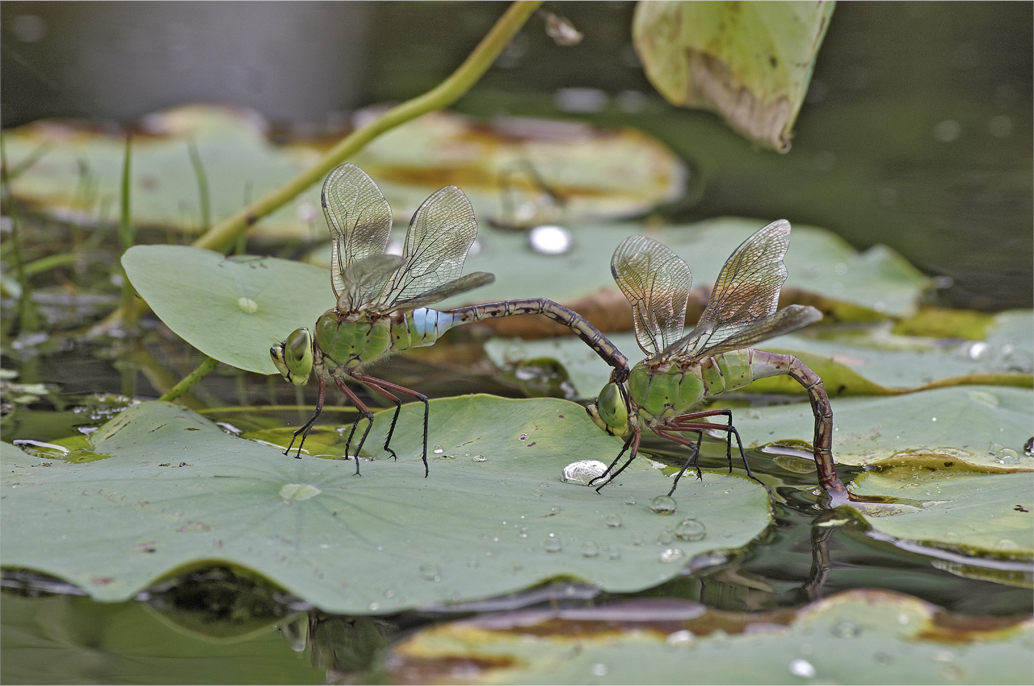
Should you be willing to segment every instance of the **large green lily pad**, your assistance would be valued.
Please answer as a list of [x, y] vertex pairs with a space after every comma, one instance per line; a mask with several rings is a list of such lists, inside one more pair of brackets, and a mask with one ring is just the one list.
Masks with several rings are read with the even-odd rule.
[[[470, 197], [479, 219], [507, 223], [518, 221], [571, 221], [621, 218], [644, 214], [659, 204], [674, 200], [684, 191], [684, 163], [656, 138], [634, 129], [602, 130], [577, 122], [513, 118], [487, 123], [439, 111], [413, 120], [376, 139], [351, 160], [365, 169], [380, 183], [399, 220], [406, 222], [424, 198], [447, 184], [460, 185]], [[248, 203], [290, 181], [344, 135], [328, 140], [275, 145], [267, 138], [268, 126], [256, 113], [209, 105], [187, 105], [149, 114], [140, 121], [132, 152], [132, 213], [133, 225], [172, 228], [195, 234], [205, 229], [201, 193], [190, 150], [193, 145], [204, 168], [211, 223], [226, 218]], [[4, 132], [7, 158], [14, 167], [31, 162], [11, 183], [16, 197], [55, 217], [92, 225], [113, 219], [99, 214], [105, 207], [117, 207], [126, 135], [103, 132], [90, 122], [43, 120]], [[325, 236], [317, 184], [253, 227], [254, 235], [276, 238], [308, 238]], [[367, 121], [377, 111], [358, 112], [356, 121]], [[562, 207], [551, 201], [549, 192], [565, 199]]]
[[878, 531], [899, 541], [905, 539], [928, 546], [957, 551], [967, 556], [996, 557], [1029, 561], [1034, 560], [1034, 485], [1028, 473], [1012, 474], [977, 474], [944, 468], [930, 472], [916, 470], [910, 475], [895, 473], [885, 475], [875, 472], [865, 473], [853, 481], [850, 488], [853, 492], [922, 501], [922, 508], [885, 517], [868, 517], [869, 524]]
[[140, 295], [169, 328], [200, 351], [224, 363], [262, 374], [277, 373], [269, 355], [269, 347], [300, 327], [313, 327], [318, 317], [335, 305], [329, 271], [305, 264], [281, 259], [249, 256], [227, 258], [216, 252], [184, 246], [155, 246], [131, 247], [121, 259], [129, 279]]
[[[166, 403], [146, 403], [130, 408], [91, 435], [92, 450], [112, 457], [80, 464], [28, 456], [10, 445], [2, 446], [3, 565], [34, 569], [72, 582], [100, 601], [123, 601], [163, 576], [218, 562], [253, 571], [325, 610], [353, 614], [392, 612], [428, 604], [477, 599], [517, 591], [556, 577], [576, 578], [612, 592], [635, 592], [675, 577], [685, 562], [704, 551], [741, 548], [770, 524], [767, 495], [756, 483], [731, 475], [709, 475], [701, 482], [686, 480], [677, 493], [679, 508], [672, 517], [651, 512], [650, 500], [668, 491], [671, 479], [646, 459], [638, 460], [603, 492], [559, 480], [565, 466], [580, 459], [612, 460], [621, 442], [598, 431], [579, 405], [557, 400], [506, 400], [485, 395], [431, 401], [430, 477], [419, 460], [423, 410], [419, 404], [404, 405], [392, 445], [400, 457], [395, 463], [380, 449], [391, 413], [379, 413], [366, 450], [378, 460], [360, 463], [363, 476], [355, 476], [355, 461], [286, 456], [277, 448], [230, 436], [189, 410]], [[690, 516], [702, 523], [704, 538], [678, 539], [676, 526]]]
[[1029, 682], [1034, 621], [1029, 618], [998, 618], [949, 615], [936, 606], [900, 593], [859, 589], [821, 599], [794, 611], [748, 614], [720, 612], [686, 601], [660, 600], [630, 601], [593, 608], [553, 611], [527, 611], [481, 617], [439, 625], [415, 634], [395, 645], [385, 662], [391, 683], [600, 683], [775, 684], [826, 683], [868, 684], [957, 683], [1006, 684]]
[[729, 2], [688, 3], [684, 2], [647, 2], [638, 4], [633, 22], [633, 40], [649, 80], [670, 102], [688, 107], [709, 109], [721, 115], [733, 128], [752, 141], [783, 152], [789, 150], [792, 127], [805, 97], [818, 51], [828, 27], [835, 3], [825, 1], [809, 3]]

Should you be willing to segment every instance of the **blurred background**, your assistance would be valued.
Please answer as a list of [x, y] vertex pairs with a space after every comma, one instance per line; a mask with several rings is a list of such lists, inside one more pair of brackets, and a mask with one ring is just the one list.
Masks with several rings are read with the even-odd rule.
[[[586, 37], [577, 47], [559, 47], [544, 33], [542, 20], [533, 17], [489, 72], [454, 109], [478, 116], [520, 115], [579, 119], [603, 126], [633, 126], [657, 136], [685, 160], [690, 171], [686, 195], [658, 212], [668, 222], [684, 222], [724, 215], [787, 219], [831, 229], [862, 250], [880, 242], [891, 246], [937, 280], [936, 304], [994, 311], [1034, 305], [1034, 191], [1032, 121], [1034, 6], [1030, 3], [842, 3], [836, 7], [788, 155], [757, 149], [710, 113], [679, 109], [666, 103], [646, 80], [630, 41], [634, 3], [626, 2], [547, 3], [547, 10], [568, 17]], [[361, 106], [407, 99], [434, 87], [456, 67], [506, 8], [501, 2], [387, 2], [363, 3], [4, 2], [0, 7], [0, 111], [4, 128], [51, 116], [130, 122], [149, 112], [189, 102], [220, 102], [251, 107], [285, 130], [310, 134], [340, 127]]]

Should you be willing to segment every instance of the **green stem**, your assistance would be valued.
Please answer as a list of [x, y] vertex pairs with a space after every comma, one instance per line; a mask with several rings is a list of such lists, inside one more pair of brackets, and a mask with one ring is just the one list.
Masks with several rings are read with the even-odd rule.
[[488, 69], [502, 50], [541, 4], [541, 0], [519, 0], [512, 4], [464, 62], [446, 80], [430, 91], [393, 108], [368, 124], [356, 130], [323, 155], [321, 159], [290, 182], [266, 195], [214, 226], [192, 244], [196, 247], [221, 250], [257, 221], [276, 210], [319, 181], [334, 168], [381, 134], [417, 117], [450, 105], [467, 92]]
[[192, 372], [185, 377], [166, 393], [159, 397], [159, 400], [171, 402], [182, 395], [214, 369], [218, 361], [206, 355], [204, 361]]
[[31, 291], [22, 257], [21, 246], [21, 235], [18, 209], [11, 190], [4, 141], [0, 135], [0, 194], [6, 206], [7, 212], [11, 222], [11, 238], [17, 277], [21, 290], [18, 306], [19, 314], [19, 332], [35, 332], [40, 330], [39, 318], [31, 299]]
[[[120, 207], [118, 232], [123, 254], [133, 245], [133, 230], [131, 216], [131, 134], [127, 134], [123, 163], [120, 196]], [[127, 330], [134, 330], [137, 325], [139, 310], [130, 306], [135, 292], [121, 263], [121, 254], [118, 267], [121, 273], [122, 279], [121, 308], [124, 314], [123, 321], [123, 327]]]
[[201, 218], [201, 230], [208, 230], [211, 224], [210, 197], [207, 176], [205, 172], [203, 163], [196, 145], [196, 141], [190, 140], [188, 143], [188, 150], [198, 186]]

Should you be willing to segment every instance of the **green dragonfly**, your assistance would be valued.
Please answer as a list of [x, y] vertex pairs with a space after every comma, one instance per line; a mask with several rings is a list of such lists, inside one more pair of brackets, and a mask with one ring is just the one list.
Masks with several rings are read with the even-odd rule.
[[460, 189], [452, 185], [439, 190], [422, 203], [411, 220], [401, 255], [385, 253], [393, 220], [389, 204], [371, 178], [354, 164], [344, 164], [331, 171], [323, 186], [322, 203], [332, 237], [332, 285], [338, 304], [317, 319], [314, 334], [302, 327], [269, 349], [273, 363], [287, 381], [302, 386], [314, 370], [319, 385], [315, 412], [309, 420], [295, 431], [287, 455], [300, 435], [298, 458], [306, 437], [323, 409], [326, 377], [360, 410], [346, 442], [346, 455], [362, 419], [368, 422], [355, 448], [357, 474], [359, 453], [373, 425], [373, 413], [345, 383], [351, 379], [396, 404], [383, 449], [396, 457], [389, 446], [401, 408], [400, 394], [424, 403], [423, 460], [426, 477], [429, 407], [426, 395], [364, 373], [365, 366], [392, 353], [433, 344], [446, 330], [461, 324], [506, 316], [542, 314], [569, 327], [610, 364], [627, 371], [627, 360], [591, 323], [572, 311], [548, 299], [515, 300], [444, 310], [428, 309], [428, 305], [494, 281], [492, 273], [476, 272], [460, 276], [467, 253], [477, 235], [478, 227], [471, 204]]
[[[693, 411], [716, 394], [744, 387], [757, 378], [788, 374], [807, 390], [815, 417], [814, 447], [821, 485], [836, 499], [846, 498], [846, 490], [834, 472], [831, 448], [832, 410], [821, 379], [794, 356], [755, 350], [748, 346], [821, 320], [822, 314], [812, 306], [792, 305], [776, 311], [779, 293], [787, 272], [782, 260], [789, 244], [790, 223], [781, 219], [760, 229], [736, 249], [722, 268], [700, 321], [688, 334], [684, 334], [684, 319], [693, 276], [688, 265], [670, 249], [649, 237], [633, 236], [620, 243], [611, 261], [612, 274], [632, 307], [637, 342], [648, 357], [628, 371], [626, 387], [617, 368], [595, 403], [586, 408], [594, 422], [610, 434], [627, 437], [622, 450], [599, 479], [609, 478], [599, 488], [613, 480], [637, 456], [643, 429], [690, 448], [692, 452], [675, 479], [669, 497], [689, 465], [697, 462], [702, 431], [718, 430], [726, 432], [727, 454], [731, 470], [731, 441], [735, 437], [748, 474], [752, 477], [730, 409]], [[725, 416], [726, 424], [709, 423], [707, 417]], [[612, 471], [627, 450], [630, 457], [617, 471]], [[696, 432], [696, 443], [681, 434]]]

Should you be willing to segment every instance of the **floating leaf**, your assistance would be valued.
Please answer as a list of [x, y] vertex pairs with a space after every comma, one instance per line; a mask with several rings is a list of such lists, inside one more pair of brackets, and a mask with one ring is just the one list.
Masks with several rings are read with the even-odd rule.
[[994, 557], [1027, 561], [1027, 565], [1016, 567], [1017, 571], [1034, 572], [1029, 564], [1034, 558], [1034, 485], [1029, 474], [974, 474], [946, 468], [930, 472], [923, 470], [891, 470], [890, 474], [868, 472], [859, 476], [851, 485], [851, 490], [858, 493], [923, 501], [922, 509], [883, 517], [869, 517], [868, 521], [873, 528], [899, 545], [905, 540], [970, 556]]
[[[645, 459], [635, 461], [618, 482], [601, 491], [559, 481], [564, 466], [579, 459], [612, 460], [622, 443], [596, 429], [580, 406], [556, 399], [508, 400], [484, 395], [431, 401], [431, 437], [430, 476], [426, 479], [420, 459], [423, 409], [419, 403], [404, 405], [392, 444], [400, 459], [361, 462], [362, 477], [355, 476], [355, 461], [286, 457], [279, 449], [231, 436], [187, 409], [160, 402], [135, 405], [91, 435], [94, 451], [112, 457], [84, 464], [51, 461], [49, 467], [7, 444], [3, 445], [4, 566], [44, 571], [76, 585], [100, 601], [122, 601], [164, 576], [219, 562], [251, 570], [327, 611], [356, 614], [399, 611], [428, 604], [477, 599], [517, 591], [559, 576], [579, 579], [612, 592], [635, 592], [674, 577], [690, 558], [710, 550], [743, 547], [770, 524], [767, 495], [756, 483], [721, 473], [680, 485], [675, 516], [653, 514], [648, 503], [668, 490], [671, 479]], [[366, 450], [379, 459], [391, 413], [379, 413]], [[680, 540], [674, 530], [688, 516], [707, 527], [704, 539]]]
[[440, 625], [420, 631], [395, 645], [385, 661], [391, 683], [455, 683], [460, 672], [465, 683], [795, 684], [800, 683], [1024, 683], [1030, 679], [1030, 645], [1034, 635], [1034, 622], [1029, 618], [1006, 618], [953, 615], [911, 596], [891, 592], [859, 589], [833, 595], [793, 611], [750, 613], [719, 612], [696, 603], [672, 600], [637, 600], [584, 609], [525, 611], [485, 616]]
[[216, 252], [184, 246], [133, 246], [121, 259], [133, 285], [159, 318], [175, 333], [199, 350], [224, 363], [262, 374], [277, 373], [269, 355], [269, 347], [300, 327], [312, 327], [319, 316], [335, 305], [328, 271], [294, 261], [248, 256], [227, 258]]
[[633, 41], [649, 80], [673, 104], [711, 110], [722, 116], [735, 130], [755, 142], [782, 152], [789, 150], [792, 128], [807, 91], [815, 61], [833, 11], [834, 2], [823, 1], [810, 3], [726, 2], [691, 3], [685, 2], [639, 2], [633, 21]]
[[[445, 185], [459, 184], [471, 199], [480, 220], [510, 223], [528, 213], [527, 219], [575, 221], [622, 218], [642, 214], [681, 195], [686, 172], [682, 161], [657, 139], [636, 129], [601, 130], [579, 122], [510, 118], [487, 123], [440, 111], [408, 122], [380, 137], [352, 159], [376, 179], [400, 219], [406, 222], [424, 198]], [[254, 113], [221, 106], [187, 105], [149, 114], [140, 121], [133, 143], [132, 216], [133, 225], [172, 228], [195, 234], [204, 229], [198, 180], [189, 150], [193, 145], [202, 164], [212, 202], [210, 213], [214, 222], [227, 218], [251, 201], [287, 183], [325, 152], [337, 139], [277, 146], [267, 140], [268, 124]], [[99, 213], [116, 204], [126, 134], [102, 132], [91, 122], [43, 120], [3, 132], [7, 156], [16, 165], [39, 154], [39, 158], [12, 181], [14, 196], [58, 218], [88, 225], [111, 220]], [[306, 238], [326, 236], [320, 209], [320, 189], [315, 185], [252, 227], [254, 236]], [[367, 120], [377, 112], [365, 111], [356, 114], [358, 123]]]

